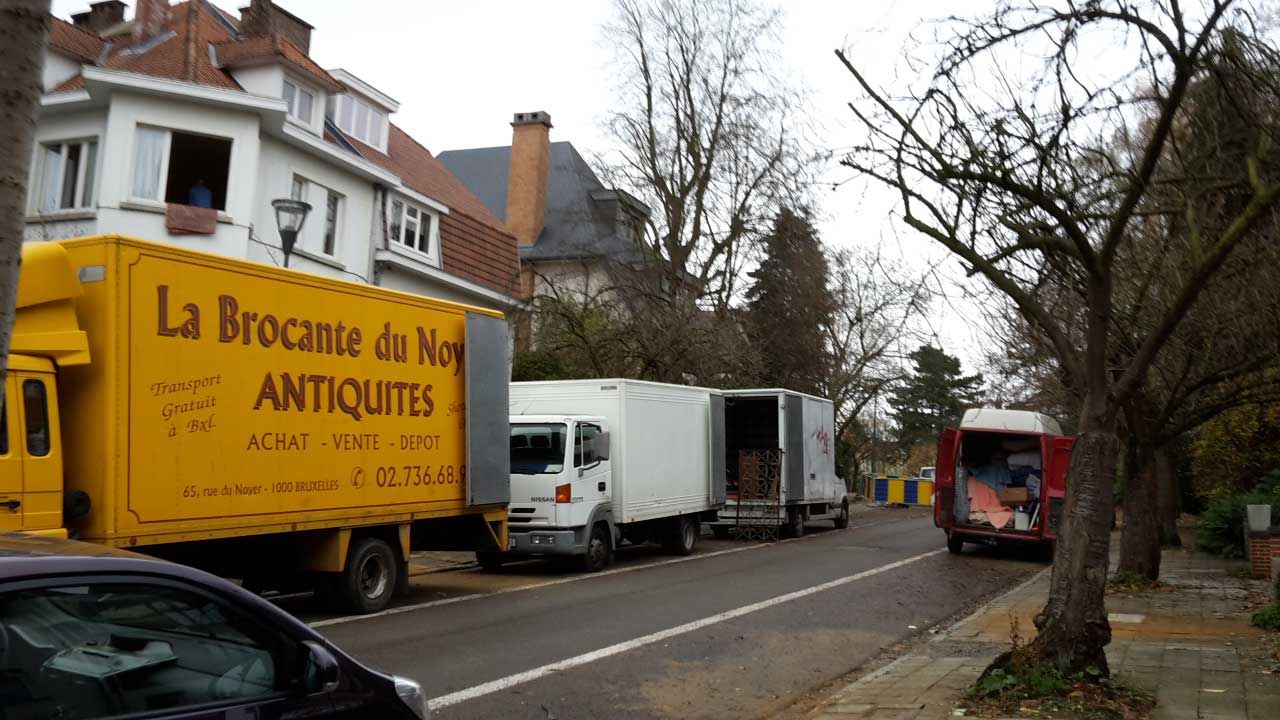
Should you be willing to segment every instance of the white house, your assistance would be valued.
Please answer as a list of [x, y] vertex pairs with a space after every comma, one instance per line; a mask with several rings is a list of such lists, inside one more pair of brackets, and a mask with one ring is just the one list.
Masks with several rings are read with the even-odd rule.
[[254, 0], [235, 17], [205, 0], [194, 0], [170, 6], [166, 0], [137, 0], [135, 17], [126, 22], [122, 1], [102, 0], [68, 22], [53, 20], [33, 160], [25, 236], [30, 241], [115, 232], [278, 265], [284, 260], [271, 201], [278, 198], [302, 199], [312, 207], [289, 263], [297, 269], [505, 311], [517, 306], [519, 265], [515, 238], [493, 213], [391, 119], [400, 106], [392, 97], [347, 71], [322, 69], [308, 56], [312, 26], [267, 0]]

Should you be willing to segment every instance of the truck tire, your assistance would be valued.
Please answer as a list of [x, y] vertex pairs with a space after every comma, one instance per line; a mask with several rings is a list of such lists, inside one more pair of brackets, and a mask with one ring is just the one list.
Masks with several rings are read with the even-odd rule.
[[837, 529], [844, 529], [849, 528], [850, 520], [848, 500], [843, 500], [840, 511], [834, 521], [834, 527]]
[[962, 551], [964, 543], [963, 539], [957, 534], [952, 533], [947, 535], [947, 549], [952, 554], [960, 554]]
[[729, 539], [731, 535], [731, 527], [727, 525], [712, 525], [711, 527], [713, 535], [718, 539]]
[[401, 564], [392, 548], [383, 540], [373, 537], [366, 537], [352, 543], [348, 556], [345, 570], [337, 576], [336, 599], [346, 611], [362, 614], [378, 612], [386, 608], [393, 596], [398, 583], [398, 575]]
[[664, 547], [671, 554], [687, 556], [693, 553], [700, 532], [699, 523], [696, 517], [686, 515], [675, 518], [669, 530]]
[[592, 573], [601, 571], [609, 565], [611, 551], [607, 526], [598, 523], [592, 530], [587, 545], [585, 554], [579, 558], [579, 568], [584, 572]]
[[492, 571], [501, 568], [504, 564], [507, 558], [505, 553], [493, 552], [476, 552], [476, 561], [481, 568]]
[[787, 512], [786, 524], [783, 529], [786, 537], [793, 538], [803, 537], [805, 530], [804, 512], [803, 508], [796, 507], [794, 508], [789, 508]]

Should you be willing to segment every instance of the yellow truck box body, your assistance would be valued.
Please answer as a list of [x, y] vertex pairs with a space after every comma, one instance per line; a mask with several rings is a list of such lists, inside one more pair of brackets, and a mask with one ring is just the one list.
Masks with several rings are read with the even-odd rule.
[[86, 540], [128, 546], [332, 527], [404, 522], [485, 510], [468, 505], [466, 493], [465, 319], [469, 312], [501, 317], [491, 311], [114, 236], [64, 241], [84, 292], [75, 302], [79, 324], [88, 334], [90, 361], [59, 370], [66, 490], [87, 492], [93, 509], [74, 529]]

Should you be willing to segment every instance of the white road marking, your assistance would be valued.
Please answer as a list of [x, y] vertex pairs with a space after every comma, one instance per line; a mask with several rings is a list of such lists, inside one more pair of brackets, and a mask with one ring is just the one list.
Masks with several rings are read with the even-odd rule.
[[908, 565], [923, 559], [942, 553], [946, 549], [938, 549], [841, 578], [740, 607], [580, 655], [431, 699], [428, 703], [430, 709], [435, 710], [471, 700], [558, 673], [729, 620], [828, 590]]
[[[775, 543], [766, 543], [740, 546], [708, 553], [667, 559], [639, 565], [619, 567], [596, 573], [584, 574], [481, 593], [476, 593], [420, 603], [390, 608], [376, 613], [336, 617], [307, 623], [312, 629], [393, 615], [516, 592], [527, 591], [613, 575], [764, 548], [774, 545], [829, 536], [825, 533], [782, 540]], [[850, 525], [849, 530], [877, 523], [866, 523], [859, 525]]]

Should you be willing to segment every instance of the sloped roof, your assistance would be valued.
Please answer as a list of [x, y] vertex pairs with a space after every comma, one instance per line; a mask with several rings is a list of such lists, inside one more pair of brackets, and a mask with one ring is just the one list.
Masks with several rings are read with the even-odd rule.
[[102, 53], [105, 42], [93, 33], [77, 27], [70, 23], [55, 17], [50, 27], [48, 42], [50, 48], [59, 53], [84, 62], [95, 62]]
[[[608, 190], [573, 145], [566, 141], [551, 143], [548, 170], [547, 202], [543, 230], [533, 245], [520, 246], [521, 257], [530, 261], [591, 257], [609, 257], [623, 261], [637, 260], [641, 254], [633, 242], [619, 231], [616, 211], [608, 205], [596, 203], [591, 196]], [[444, 151], [437, 159], [469, 189], [497, 217], [505, 220], [510, 159], [510, 146]]]
[[274, 34], [268, 37], [258, 37], [215, 43], [214, 47], [218, 62], [221, 67], [232, 67], [277, 59], [283, 60], [302, 72], [310, 76], [331, 92], [340, 92], [344, 87], [296, 45], [280, 34]]
[[[135, 47], [131, 41], [120, 42], [113, 46], [103, 66], [112, 69], [230, 89], [241, 89], [238, 83], [225, 71], [214, 66], [208, 53], [206, 44], [223, 42], [233, 39], [227, 28], [213, 13], [211, 5], [200, 0], [189, 1], [171, 6], [167, 40], [164, 33]], [[193, 2], [200, 3], [198, 22], [196, 27], [197, 37], [192, 39], [196, 45], [190, 69], [186, 66], [188, 37], [188, 15]]]
[[350, 136], [344, 136], [365, 158], [398, 175], [404, 184], [417, 192], [437, 200], [454, 210], [464, 213], [505, 233], [509, 232], [504, 225], [475, 194], [423, 146], [397, 125], [389, 123], [388, 152], [384, 153]]

